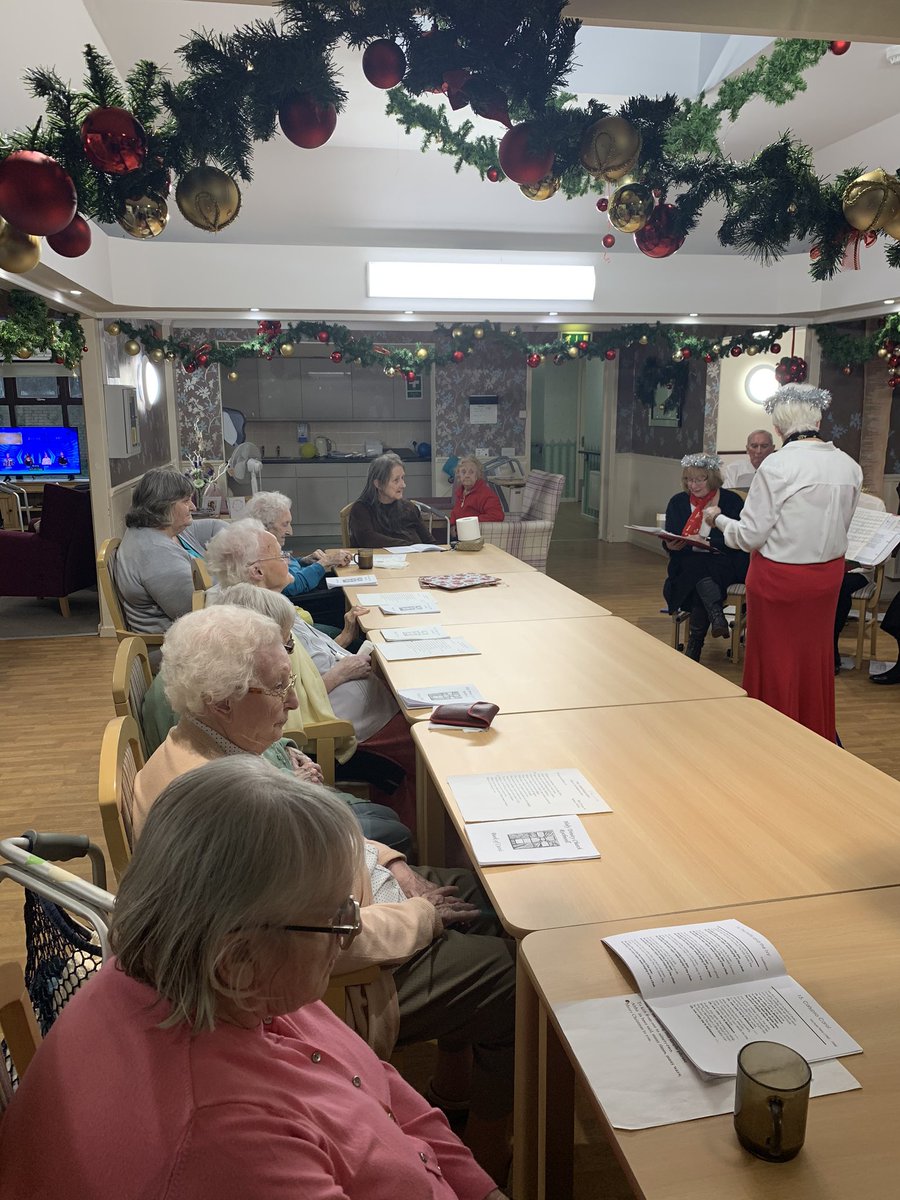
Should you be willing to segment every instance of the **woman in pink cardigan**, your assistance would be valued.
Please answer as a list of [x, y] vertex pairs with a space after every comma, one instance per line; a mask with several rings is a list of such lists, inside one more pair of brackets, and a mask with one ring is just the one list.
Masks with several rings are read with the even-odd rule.
[[474, 516], [485, 522], [503, 522], [505, 514], [499, 497], [485, 480], [480, 462], [475, 457], [463, 457], [458, 462], [455, 473], [454, 502], [450, 517], [452, 525], [461, 517]]

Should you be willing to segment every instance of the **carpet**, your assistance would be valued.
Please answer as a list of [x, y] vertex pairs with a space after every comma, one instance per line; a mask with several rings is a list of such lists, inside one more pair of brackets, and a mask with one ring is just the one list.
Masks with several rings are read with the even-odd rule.
[[95, 587], [72, 593], [69, 598], [70, 616], [67, 620], [61, 614], [57, 600], [48, 598], [6, 597], [0, 598], [0, 639], [17, 639], [55, 637], [97, 636], [100, 617], [98, 593]]

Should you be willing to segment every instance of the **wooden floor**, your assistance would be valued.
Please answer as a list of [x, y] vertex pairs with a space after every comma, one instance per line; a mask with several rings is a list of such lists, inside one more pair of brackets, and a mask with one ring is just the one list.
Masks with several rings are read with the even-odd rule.
[[[0, 836], [15, 836], [27, 828], [84, 833], [103, 844], [96, 799], [100, 740], [105, 723], [113, 716], [109, 683], [116, 646], [111, 639], [77, 638], [0, 641]], [[596, 542], [593, 524], [566, 505], [561, 513], [548, 564], [548, 574], [663, 640], [671, 638], [671, 620], [659, 612], [664, 560], [655, 553], [627, 545]], [[845, 748], [896, 778], [900, 778], [900, 740], [897, 736], [900, 689], [872, 687], [864, 671], [844, 673], [836, 680], [838, 726]], [[618, 1200], [631, 1194], [614, 1160], [587, 1120], [580, 1139], [577, 1164], [577, 1196]], [[7, 882], [0, 887], [0, 960], [22, 957], [21, 891]], [[742, 670], [726, 660], [723, 641], [709, 642], [704, 652], [705, 665], [737, 683]], [[778, 761], [778, 745], [753, 747], [750, 752]], [[887, 637], [882, 653], [897, 649]], [[71, 868], [88, 877], [83, 863]]]

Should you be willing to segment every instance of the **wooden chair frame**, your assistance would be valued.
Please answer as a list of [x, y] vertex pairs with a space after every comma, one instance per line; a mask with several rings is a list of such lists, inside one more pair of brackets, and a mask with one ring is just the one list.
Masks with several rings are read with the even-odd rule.
[[207, 593], [206, 590], [198, 589], [192, 592], [192, 611], [195, 612], [204, 610], [206, 606]]
[[[875, 569], [873, 594], [869, 597], [855, 593], [851, 597], [851, 610], [857, 613], [858, 619], [857, 641], [855, 655], [855, 668], [861, 670], [867, 624], [870, 626], [870, 639], [869, 660], [876, 659], [877, 636], [879, 629], [878, 613], [885, 572], [885, 563], [881, 563]], [[859, 589], [860, 593], [865, 589]]]
[[353, 548], [350, 538], [349, 521], [349, 517], [350, 511], [353, 506], [354, 501], [341, 508], [339, 512], [339, 518], [340, 522], [342, 547], [346, 549]]
[[214, 585], [206, 561], [200, 558], [191, 557], [191, 568], [194, 588], [204, 592]]
[[[135, 635], [127, 626], [120, 600], [114, 581], [114, 569], [115, 555], [121, 542], [121, 538], [108, 538], [102, 544], [97, 555], [97, 574], [101, 592], [112, 619], [116, 637], [120, 642]], [[162, 644], [164, 634], [145, 633], [140, 635], [147, 646], [158, 646]]]
[[305, 749], [314, 751], [317, 763], [322, 771], [324, 786], [335, 787], [335, 744], [337, 739], [354, 736], [354, 726], [349, 722], [334, 718], [333, 720], [305, 724], [304, 729]]
[[119, 881], [131, 858], [132, 848], [122, 808], [125, 801], [123, 781], [125, 760], [129, 754], [133, 757], [136, 773], [144, 764], [138, 726], [132, 716], [118, 716], [108, 723], [103, 736], [100, 757], [98, 799], [105, 838], [110, 860], [116, 877]]
[[136, 710], [132, 694], [132, 675], [136, 662], [144, 677], [145, 695], [152, 683], [153, 676], [146, 644], [141, 637], [133, 636], [122, 641], [119, 645], [114, 664], [112, 680], [112, 696], [114, 708], [117, 716], [129, 716], [134, 720], [138, 730], [142, 753], [146, 759], [147, 755], [140, 710]]
[[[739, 664], [742, 657], [743, 640], [745, 635], [746, 605], [746, 594], [734, 592], [729, 588], [726, 593], [726, 604], [730, 598], [734, 605], [735, 614], [731, 630], [731, 644], [729, 648], [728, 655], [735, 664]], [[686, 645], [682, 633], [682, 626], [690, 620], [690, 613], [683, 610], [672, 615], [672, 647], [681, 653]]]
[[[8, 1047], [12, 1061], [20, 1080], [28, 1067], [41, 1041], [41, 1037], [30, 998], [26, 989], [23, 971], [19, 963], [11, 961], [0, 963], [0, 1031]], [[0, 1098], [5, 1089], [0, 1086]], [[0, 1070], [6, 1069], [0, 1063]]]
[[377, 965], [359, 969], [359, 970], [331, 976], [323, 1000], [333, 1013], [339, 1017], [342, 1021], [346, 1021], [346, 989], [351, 986], [364, 986], [375, 981], [380, 973], [380, 969]]

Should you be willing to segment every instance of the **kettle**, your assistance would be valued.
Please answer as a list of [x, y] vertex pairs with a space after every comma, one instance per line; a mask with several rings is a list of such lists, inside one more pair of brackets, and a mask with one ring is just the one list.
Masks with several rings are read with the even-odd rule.
[[323, 457], [329, 455], [334, 449], [334, 443], [330, 438], [323, 436], [317, 436], [314, 440], [315, 449], [318, 456]]

